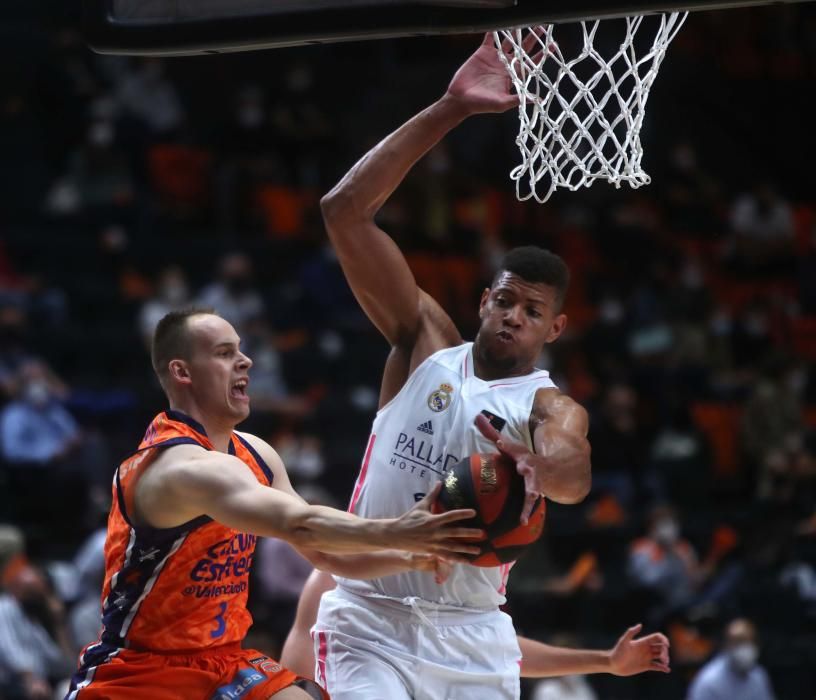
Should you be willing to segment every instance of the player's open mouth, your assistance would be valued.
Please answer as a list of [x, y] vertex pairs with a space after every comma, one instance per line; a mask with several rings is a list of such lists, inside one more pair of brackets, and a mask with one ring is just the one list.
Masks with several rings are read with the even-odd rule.
[[232, 398], [240, 400], [248, 400], [247, 388], [248, 384], [248, 379], [240, 379], [233, 384], [230, 391], [230, 394]]
[[502, 330], [496, 333], [497, 338], [501, 341], [509, 343], [516, 341], [513, 335], [507, 331]]

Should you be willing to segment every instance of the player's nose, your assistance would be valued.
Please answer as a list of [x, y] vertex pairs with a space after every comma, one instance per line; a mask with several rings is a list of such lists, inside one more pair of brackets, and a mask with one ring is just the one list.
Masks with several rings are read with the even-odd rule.
[[249, 370], [253, 364], [253, 362], [249, 356], [242, 353], [240, 355], [238, 363], [240, 368]]
[[509, 325], [516, 327], [520, 325], [522, 317], [520, 307], [517, 305], [512, 305], [506, 312], [503, 320]]

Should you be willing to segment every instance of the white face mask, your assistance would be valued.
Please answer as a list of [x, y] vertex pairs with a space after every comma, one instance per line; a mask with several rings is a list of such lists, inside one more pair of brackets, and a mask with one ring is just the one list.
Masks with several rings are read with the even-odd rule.
[[655, 540], [665, 546], [673, 545], [677, 540], [679, 536], [679, 528], [677, 522], [672, 519], [664, 519], [655, 524], [653, 533]]
[[753, 668], [756, 663], [758, 656], [758, 648], [755, 644], [748, 642], [743, 642], [729, 649], [728, 654], [731, 661], [735, 668], [740, 671], [746, 672]]
[[27, 384], [23, 390], [23, 396], [26, 401], [38, 408], [42, 408], [49, 402], [50, 396], [49, 388], [46, 382], [39, 380], [34, 380]]

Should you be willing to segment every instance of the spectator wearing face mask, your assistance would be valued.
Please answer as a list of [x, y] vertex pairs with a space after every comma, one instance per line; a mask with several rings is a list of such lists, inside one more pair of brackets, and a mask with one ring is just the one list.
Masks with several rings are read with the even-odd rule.
[[52, 374], [46, 365], [38, 360], [29, 360], [19, 369], [18, 396], [6, 405], [0, 415], [0, 450], [5, 461], [12, 465], [44, 466], [67, 457], [80, 443], [80, 430], [75, 420], [58, 400], [66, 389]]
[[230, 253], [222, 258], [219, 265], [219, 279], [201, 291], [196, 303], [201, 306], [215, 309], [221, 317], [234, 326], [240, 336], [246, 335], [246, 326], [252, 320], [265, 314], [265, 304], [255, 284], [252, 260], [245, 253]]
[[145, 301], [140, 311], [139, 318], [139, 328], [145, 343], [146, 347], [150, 347], [155, 329], [160, 319], [170, 312], [178, 310], [192, 303], [185, 271], [177, 265], [170, 265], [161, 270], [158, 277], [155, 294]]
[[63, 606], [52, 590], [45, 576], [36, 568], [26, 564], [5, 583], [5, 591], [0, 596], [0, 693], [3, 697], [22, 698], [26, 700], [47, 700], [52, 697], [52, 684], [68, 676], [71, 671], [72, 650], [67, 633]]
[[76, 518], [76, 512], [82, 512], [86, 500], [85, 443], [80, 427], [61, 401], [67, 393], [67, 389], [41, 360], [28, 360], [20, 368], [16, 378], [16, 396], [0, 412], [0, 456], [6, 465], [7, 489], [14, 494], [36, 494], [36, 498], [15, 498], [8, 504], [15, 522], [23, 526], [29, 536], [34, 538], [33, 526], [45, 539], [49, 537], [43, 523], [58, 521], [60, 517]]
[[691, 601], [700, 579], [700, 574], [697, 556], [691, 544], [681, 536], [680, 525], [674, 509], [669, 506], [658, 506], [652, 511], [649, 521], [649, 529], [646, 536], [637, 540], [631, 545], [628, 564], [629, 575], [635, 584], [656, 594], [658, 598], [666, 609], [679, 609]]
[[690, 687], [686, 700], [775, 700], [774, 693], [766, 670], [758, 663], [759, 649], [756, 628], [748, 619], [735, 619], [727, 626], [723, 651], [706, 664], [698, 673]]

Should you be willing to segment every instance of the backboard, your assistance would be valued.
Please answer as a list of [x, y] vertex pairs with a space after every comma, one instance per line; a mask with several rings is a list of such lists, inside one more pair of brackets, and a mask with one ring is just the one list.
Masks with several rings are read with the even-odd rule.
[[93, 49], [102, 53], [141, 55], [185, 55], [239, 51], [307, 44], [408, 36], [471, 33], [542, 23], [554, 23], [683, 9], [696, 10], [770, 4], [769, 0], [415, 0], [410, 2], [403, 0], [83, 0], [83, 23], [86, 39]]

